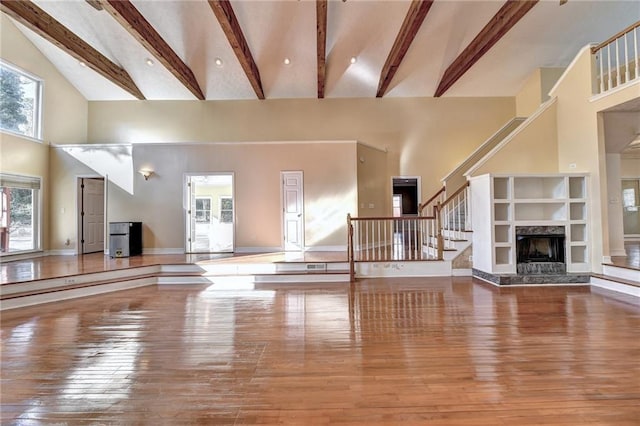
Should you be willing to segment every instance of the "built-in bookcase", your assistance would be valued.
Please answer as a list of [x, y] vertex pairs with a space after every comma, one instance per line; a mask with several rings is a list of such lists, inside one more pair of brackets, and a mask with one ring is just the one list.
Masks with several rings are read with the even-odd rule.
[[516, 273], [516, 226], [565, 226], [565, 256], [568, 272], [586, 272], [590, 270], [588, 250], [587, 193], [587, 175], [567, 174], [554, 174], [552, 175], [483, 175], [471, 179], [471, 191], [474, 255], [474, 268], [493, 273]]

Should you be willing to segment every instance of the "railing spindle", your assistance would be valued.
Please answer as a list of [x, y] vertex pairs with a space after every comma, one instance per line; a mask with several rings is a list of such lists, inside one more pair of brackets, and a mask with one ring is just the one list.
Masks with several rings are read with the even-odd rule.
[[633, 39], [634, 49], [636, 60], [635, 74], [635, 78], [639, 78], [640, 76], [638, 72], [638, 68], [640, 65], [640, 55], [638, 55], [638, 29], [637, 27], [633, 29]]
[[625, 83], [629, 81], [630, 79], [630, 66], [628, 54], [629, 53], [628, 46], [628, 38], [625, 34], [624, 37], [624, 43], [625, 63]]
[[611, 90], [612, 88], [612, 82], [611, 63], [611, 45], [607, 45], [607, 52], [608, 60], [607, 58], [608, 76], [608, 85], [607, 90]]
[[619, 39], [616, 39], [615, 42], [616, 70], [616, 86], [618, 86], [621, 84], [620, 79], [620, 67], [619, 46]]

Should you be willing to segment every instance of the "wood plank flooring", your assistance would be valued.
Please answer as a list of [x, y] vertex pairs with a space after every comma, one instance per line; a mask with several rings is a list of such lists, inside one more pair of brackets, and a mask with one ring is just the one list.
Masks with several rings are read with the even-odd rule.
[[88, 424], [177, 425], [183, 424], [400, 425], [638, 425], [640, 421], [640, 307], [590, 293], [589, 287], [548, 287], [496, 288], [465, 277], [359, 281], [353, 288], [343, 284], [264, 286], [251, 290], [216, 290], [214, 286], [148, 287], [5, 312], [1, 324], [1, 424]]

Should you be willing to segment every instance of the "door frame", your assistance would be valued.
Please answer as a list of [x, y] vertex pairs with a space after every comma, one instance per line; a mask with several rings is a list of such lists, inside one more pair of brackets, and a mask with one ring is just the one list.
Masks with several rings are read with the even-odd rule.
[[[283, 251], [287, 251], [285, 241], [286, 236], [285, 233], [285, 213], [284, 180], [285, 173], [299, 173], [301, 177], [301, 194], [302, 204], [301, 208], [302, 212], [301, 215], [302, 221], [300, 241], [300, 253], [306, 250], [305, 241], [305, 222], [304, 199], [304, 174], [303, 170], [280, 170], [280, 206], [281, 218], [280, 222], [281, 228], [281, 246]], [[287, 250], [291, 252], [295, 252], [298, 250]]]
[[197, 254], [199, 252], [192, 252], [188, 251], [189, 247], [189, 231], [191, 226], [189, 220], [189, 215], [188, 211], [190, 207], [191, 199], [191, 191], [188, 186], [189, 179], [194, 176], [213, 176], [230, 175], [232, 180], [231, 187], [233, 204], [232, 219], [232, 231], [233, 235], [232, 242], [232, 251], [227, 253], [235, 253], [237, 247], [236, 242], [236, 213], [237, 209], [236, 190], [236, 181], [235, 172], [231, 171], [221, 172], [187, 172], [183, 173], [182, 185], [183, 189], [183, 199], [182, 203], [183, 219], [183, 233], [184, 252], [188, 254], [191, 253]]
[[394, 193], [393, 194], [394, 182], [395, 179], [416, 179], [417, 187], [417, 199], [418, 213], [419, 211], [419, 207], [422, 201], [421, 177], [422, 176], [417, 176], [413, 175], [414, 176], [391, 176], [391, 185], [390, 187], [391, 191], [390, 195], [391, 205], [393, 209], [393, 204], [392, 204]]
[[84, 174], [80, 175], [76, 175], [76, 191], [75, 204], [76, 226], [76, 232], [75, 255], [83, 255], [82, 248], [83, 231], [82, 216], [81, 214], [83, 206], [82, 199], [82, 179], [100, 179], [103, 181], [104, 199], [104, 219], [103, 228], [104, 236], [103, 253], [106, 253], [109, 245], [108, 236], [108, 219], [107, 215], [108, 209], [108, 175], [103, 176], [96, 174]]

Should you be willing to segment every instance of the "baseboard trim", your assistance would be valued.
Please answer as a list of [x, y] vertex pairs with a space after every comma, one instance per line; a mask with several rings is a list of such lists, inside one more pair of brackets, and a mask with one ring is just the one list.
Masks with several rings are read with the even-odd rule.
[[60, 256], [73, 256], [77, 255], [75, 249], [58, 249], [54, 250], [48, 250], [46, 253], [47, 256], [59, 255]]
[[263, 253], [282, 252], [284, 248], [280, 247], [236, 247], [234, 251], [236, 253]]
[[174, 254], [185, 254], [185, 252], [184, 248], [143, 248], [143, 254], [152, 255], [165, 255]]
[[626, 257], [627, 255], [626, 251], [623, 247], [622, 249], [619, 249], [611, 250], [610, 255], [613, 256]]
[[312, 252], [338, 252], [347, 251], [347, 246], [345, 245], [333, 245], [331, 246], [313, 246], [305, 247], [305, 251]]

